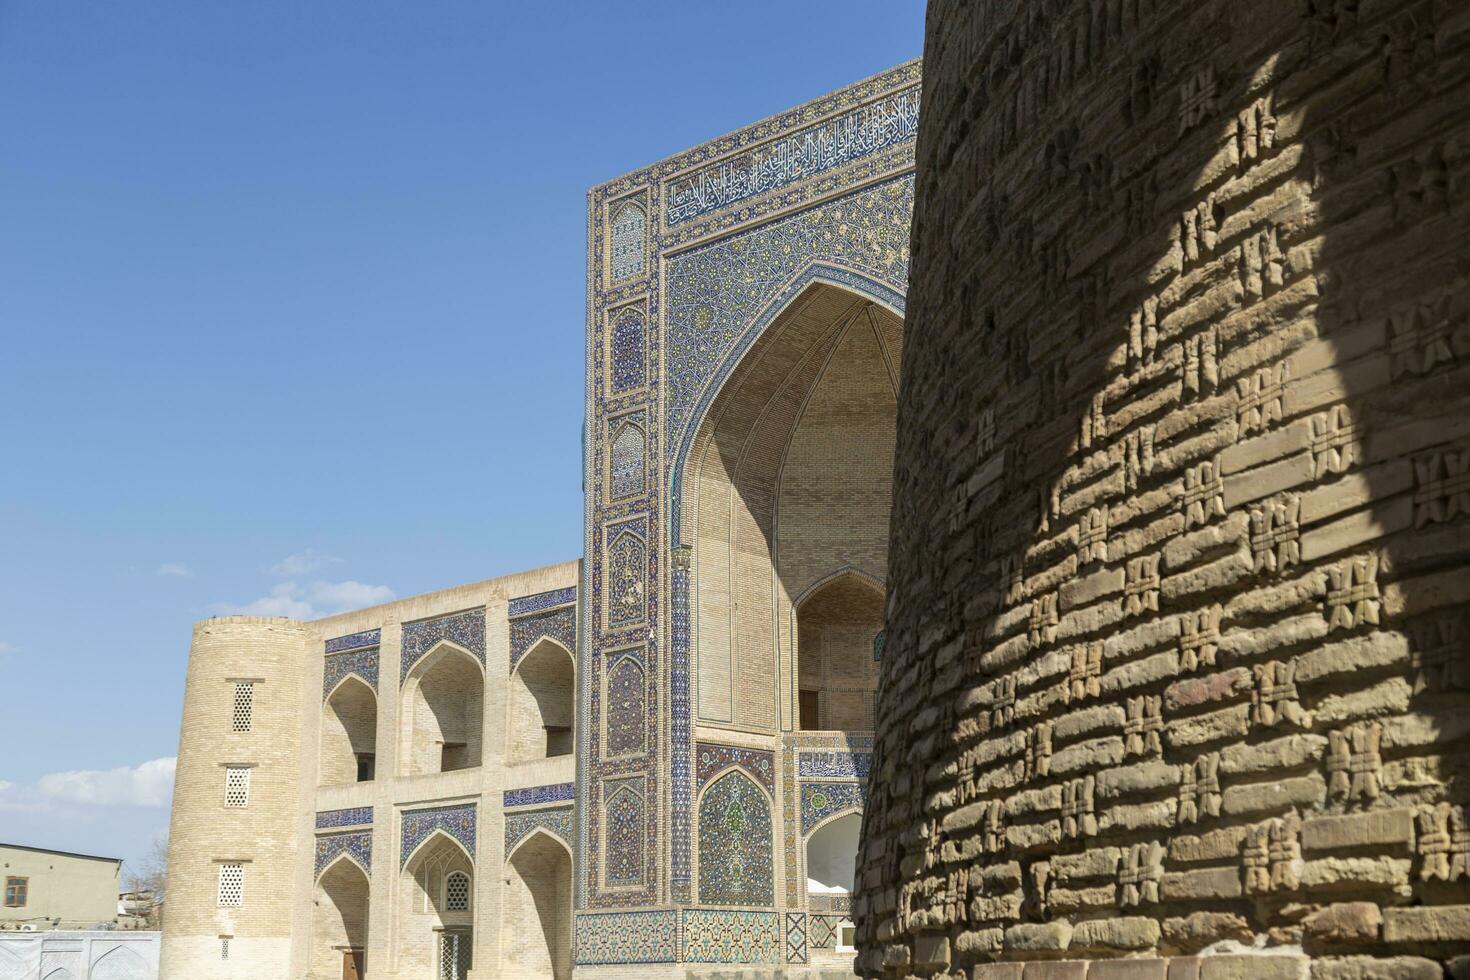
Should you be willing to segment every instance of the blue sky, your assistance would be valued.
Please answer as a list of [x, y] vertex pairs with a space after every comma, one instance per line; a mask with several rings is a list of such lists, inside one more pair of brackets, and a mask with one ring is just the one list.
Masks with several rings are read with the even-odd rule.
[[165, 827], [190, 624], [214, 612], [245, 610], [314, 616], [579, 556], [581, 438], [586, 191], [594, 184], [919, 55], [924, 0], [770, 0], [619, 3], [363, 0], [84, 3], [80, 0], [0, 0], [0, 557], [0, 840], [139, 859]]

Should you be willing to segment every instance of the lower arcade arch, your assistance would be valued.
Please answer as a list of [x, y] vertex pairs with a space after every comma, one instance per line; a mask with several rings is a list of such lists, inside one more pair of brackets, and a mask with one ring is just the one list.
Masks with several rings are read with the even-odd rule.
[[566, 844], [544, 830], [537, 830], [522, 841], [511, 854], [505, 867], [501, 953], [502, 975], [508, 977], [537, 977], [552, 980], [570, 980], [572, 968], [572, 855]]
[[370, 881], [365, 871], [345, 854], [332, 863], [319, 877], [315, 889], [312, 917], [311, 975], [316, 978], [352, 980], [366, 975], [366, 952], [368, 944], [370, 897]]
[[448, 980], [464, 980], [472, 965], [475, 872], [473, 861], [460, 843], [443, 832], [436, 831], [413, 852], [401, 871], [396, 908], [397, 969], [400, 975], [432, 977]]

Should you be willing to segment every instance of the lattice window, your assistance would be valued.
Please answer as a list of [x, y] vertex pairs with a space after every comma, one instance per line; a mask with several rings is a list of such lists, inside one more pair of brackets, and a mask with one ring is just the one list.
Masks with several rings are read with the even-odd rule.
[[242, 766], [227, 766], [226, 771], [225, 806], [235, 808], [242, 808], [248, 806], [251, 772], [251, 768]]
[[253, 694], [254, 682], [248, 681], [237, 681], [234, 686], [232, 721], [232, 731], [237, 732], [251, 732], [253, 723], [253, 709], [254, 699]]
[[244, 867], [241, 863], [228, 862], [219, 864], [218, 897], [218, 906], [224, 908], [240, 908], [243, 904]]
[[468, 911], [470, 906], [470, 879], [468, 875], [462, 872], [453, 872], [447, 876], [445, 884], [445, 910], [452, 912], [459, 912]]
[[231, 937], [220, 937], [220, 956], [221, 960], [229, 960]]

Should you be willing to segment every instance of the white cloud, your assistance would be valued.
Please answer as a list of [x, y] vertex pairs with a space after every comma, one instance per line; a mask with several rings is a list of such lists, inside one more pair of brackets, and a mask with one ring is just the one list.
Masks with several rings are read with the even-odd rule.
[[389, 587], [348, 580], [339, 582], [317, 581], [302, 585], [294, 581], [280, 583], [273, 587], [269, 594], [242, 605], [221, 604], [214, 609], [219, 613], [270, 616], [283, 616], [295, 619], [310, 620], [389, 601], [395, 598], [395, 593]]
[[9, 643], [0, 640], [0, 656], [4, 656], [16, 652], [16, 647]]
[[302, 552], [291, 555], [279, 562], [270, 569], [271, 575], [285, 579], [292, 579], [307, 575], [324, 567], [342, 562], [340, 558], [318, 553], [311, 547]]
[[156, 570], [156, 574], [160, 576], [172, 577], [189, 578], [193, 577], [193, 571], [182, 563], [170, 562], [160, 565]]
[[20, 811], [41, 810], [69, 810], [72, 806], [93, 807], [167, 807], [171, 801], [176, 761], [174, 757], [150, 760], [134, 767], [125, 766], [109, 770], [72, 770], [44, 775], [31, 787], [21, 788], [9, 781], [0, 781], [0, 810]]

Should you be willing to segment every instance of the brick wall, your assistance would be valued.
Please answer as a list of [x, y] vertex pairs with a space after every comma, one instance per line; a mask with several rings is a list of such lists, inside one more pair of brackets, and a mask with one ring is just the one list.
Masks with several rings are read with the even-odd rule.
[[995, 978], [1153, 976], [1440, 977], [1441, 963], [1470, 951], [1470, 870], [1467, 865], [1470, 500], [1462, 477], [1470, 454], [1469, 224], [1465, 222], [1470, 5], [1447, 0], [933, 1], [930, 6], [890, 557], [890, 602], [873, 797], [866, 819], [857, 910], [863, 975]]

